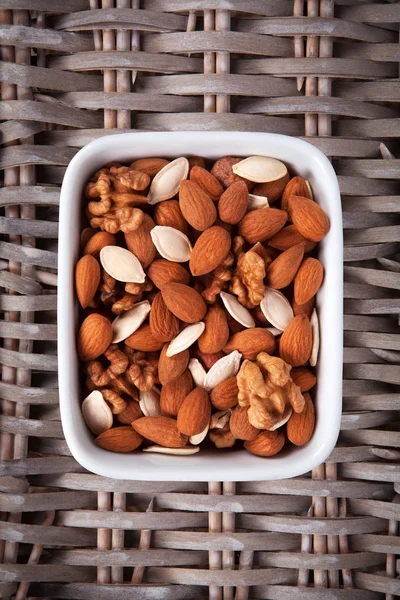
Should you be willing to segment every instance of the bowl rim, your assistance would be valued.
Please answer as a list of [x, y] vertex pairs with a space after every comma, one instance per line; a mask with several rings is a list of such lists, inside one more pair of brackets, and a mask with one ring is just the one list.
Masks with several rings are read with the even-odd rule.
[[[182, 458], [174, 464], [170, 461], [179, 457], [147, 454], [150, 472], [129, 472], [124, 460], [127, 455], [116, 454], [112, 455], [121, 459], [121, 465], [112, 460], [109, 452], [99, 449], [92, 443], [92, 451], [86, 451], [85, 446], [77, 436], [77, 417], [71, 414], [71, 405], [69, 375], [69, 363], [70, 353], [66, 350], [66, 320], [59, 318], [61, 314], [70, 316], [76, 312], [76, 306], [71, 309], [70, 298], [71, 287], [64, 275], [70, 267], [71, 253], [66, 251], [70, 234], [68, 228], [71, 197], [76, 175], [94, 154], [102, 154], [117, 143], [121, 146], [132, 140], [153, 143], [159, 155], [164, 155], [157, 144], [179, 140], [188, 144], [188, 151], [194, 134], [198, 140], [219, 142], [223, 136], [224, 143], [232, 142], [233, 155], [242, 154], [234, 146], [240, 142], [251, 138], [260, 143], [265, 140], [270, 144], [290, 146], [295, 152], [306, 153], [325, 173], [329, 180], [331, 196], [336, 198], [334, 207], [336, 220], [340, 217], [340, 235], [336, 234], [336, 267], [339, 271], [336, 278], [342, 310], [337, 314], [336, 353], [333, 372], [340, 376], [340, 382], [335, 382], [338, 399], [336, 409], [330, 416], [330, 426], [320, 446], [311, 453], [306, 467], [288, 463], [280, 474], [274, 467], [272, 476], [267, 472], [267, 464], [273, 466], [276, 459], [266, 459], [247, 455], [257, 467], [249, 469], [238, 459], [237, 475], [230, 470], [228, 479], [237, 481], [279, 479], [301, 475], [322, 463], [330, 454], [336, 443], [340, 427], [342, 392], [343, 313], [343, 235], [341, 224], [340, 192], [335, 172], [329, 160], [320, 150], [304, 140], [279, 134], [247, 132], [201, 132], [179, 131], [175, 132], [136, 132], [106, 135], [90, 142], [77, 152], [67, 168], [62, 185], [60, 199], [59, 254], [58, 264], [59, 280], [57, 308], [58, 326], [59, 387], [61, 420], [65, 438], [73, 456], [85, 468], [100, 475], [118, 479], [180, 481], [207, 481], [216, 477], [204, 467], [193, 469], [190, 462], [182, 463]], [[218, 461], [213, 453], [204, 452], [201, 457], [213, 456], [213, 463], [225, 463], [230, 454], [218, 452]], [[97, 452], [106, 454], [115, 467], [109, 467]], [[207, 155], [214, 158], [222, 156], [221, 152], [212, 152]], [[156, 467], [151, 467], [152, 457], [156, 457]], [[235, 455], [245, 452], [235, 449]], [[195, 152], [185, 152], [188, 157]], [[198, 454], [188, 458], [193, 460]], [[281, 460], [287, 458], [279, 454]], [[137, 157], [133, 153], [132, 160]], [[102, 159], [102, 165], [107, 163]]]

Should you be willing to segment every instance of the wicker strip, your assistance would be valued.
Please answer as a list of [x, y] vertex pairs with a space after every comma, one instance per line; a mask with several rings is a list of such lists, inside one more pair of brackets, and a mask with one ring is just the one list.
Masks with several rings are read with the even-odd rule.
[[[0, 0], [1, 85], [0, 130], [4, 147], [0, 156], [4, 184], [0, 190], [0, 328], [1, 398], [0, 533], [0, 598], [124, 599], [133, 596], [142, 598], [246, 600], [250, 598], [291, 599], [393, 600], [400, 595], [399, 527], [400, 473], [399, 394], [400, 235], [400, 195], [398, 147], [400, 86], [398, 32], [400, 16], [399, 4], [350, 0], [168, 0]], [[345, 331], [343, 413], [339, 442], [326, 463], [303, 477], [278, 482], [208, 483], [114, 481], [88, 473], [73, 460], [63, 438], [58, 408], [56, 343], [57, 210], [63, 173], [78, 149], [93, 139], [120, 131], [188, 130], [274, 131], [303, 137], [332, 158], [342, 191], [345, 250]]]

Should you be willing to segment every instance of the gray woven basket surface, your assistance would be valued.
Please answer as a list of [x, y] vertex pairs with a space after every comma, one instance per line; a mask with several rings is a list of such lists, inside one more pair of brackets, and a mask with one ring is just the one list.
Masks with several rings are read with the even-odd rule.
[[[2, 383], [0, 507], [0, 598], [126, 599], [292, 599], [391, 600], [400, 595], [399, 566], [400, 471], [399, 394], [400, 231], [399, 160], [395, 158], [399, 131], [399, 3], [345, 0], [125, 0], [0, 0], [1, 34], [1, 167], [5, 182], [0, 192], [0, 283]], [[57, 395], [56, 308], [57, 223], [60, 186], [65, 168], [78, 149], [89, 141], [115, 131], [184, 130], [268, 131], [304, 137], [333, 159], [342, 191], [345, 246], [345, 289], [344, 411], [339, 443], [326, 463], [303, 477], [277, 482], [148, 483], [109, 480], [86, 472], [72, 459], [62, 435]]]

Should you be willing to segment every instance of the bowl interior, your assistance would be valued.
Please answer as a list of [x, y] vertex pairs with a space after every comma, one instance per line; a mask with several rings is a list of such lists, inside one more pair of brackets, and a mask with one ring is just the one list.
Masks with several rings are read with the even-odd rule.
[[[108, 136], [88, 144], [72, 160], [67, 170], [61, 190], [59, 246], [58, 343], [60, 404], [64, 433], [71, 452], [79, 463], [89, 470], [104, 476], [130, 480], [216, 481], [227, 480], [237, 481], [279, 479], [296, 476], [308, 471], [325, 460], [335, 446], [340, 425], [342, 393], [343, 281], [343, 242], [340, 197], [337, 179], [330, 162], [318, 149], [299, 139], [274, 134], [223, 132], [175, 132], [171, 133], [133, 133]], [[310, 181], [315, 198], [328, 214], [331, 222], [331, 229], [320, 245], [319, 257], [325, 268], [325, 280], [317, 296], [321, 343], [317, 370], [318, 384], [314, 395], [317, 415], [316, 427], [312, 438], [306, 446], [297, 448], [287, 446], [277, 456], [267, 459], [254, 456], [243, 450], [201, 450], [198, 454], [185, 457], [139, 453], [123, 455], [111, 453], [96, 447], [81, 415], [81, 397], [79, 370], [75, 339], [78, 323], [78, 309], [74, 293], [74, 267], [79, 255], [80, 224], [83, 186], [96, 170], [111, 161], [129, 162], [140, 157], [160, 156], [174, 158], [182, 155], [199, 155], [212, 160], [227, 155], [239, 156], [264, 155], [277, 158], [285, 162], [292, 174], [298, 174]]]

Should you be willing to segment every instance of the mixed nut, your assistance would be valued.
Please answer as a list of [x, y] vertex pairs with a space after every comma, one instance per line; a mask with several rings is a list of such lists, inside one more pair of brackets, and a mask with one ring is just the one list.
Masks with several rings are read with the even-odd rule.
[[76, 294], [84, 312], [77, 339], [78, 352], [86, 378], [82, 414], [99, 447], [115, 452], [132, 452], [141, 446], [143, 451], [186, 455], [198, 452], [200, 443], [208, 439], [218, 448], [229, 448], [241, 439], [249, 452], [264, 457], [278, 454], [287, 441], [299, 447], [307, 443], [312, 435], [316, 418], [310, 392], [317, 381], [313, 371], [318, 359], [319, 329], [314, 299], [323, 281], [324, 269], [315, 254], [316, 245], [329, 230], [329, 218], [313, 198], [309, 183], [300, 176], [290, 177], [287, 167], [280, 160], [259, 156], [245, 158], [221, 157], [209, 169], [202, 157], [181, 157], [171, 161], [160, 158], [140, 158], [127, 167], [113, 162], [96, 173], [86, 187], [86, 215], [90, 224], [81, 234], [82, 256], [75, 267]]

